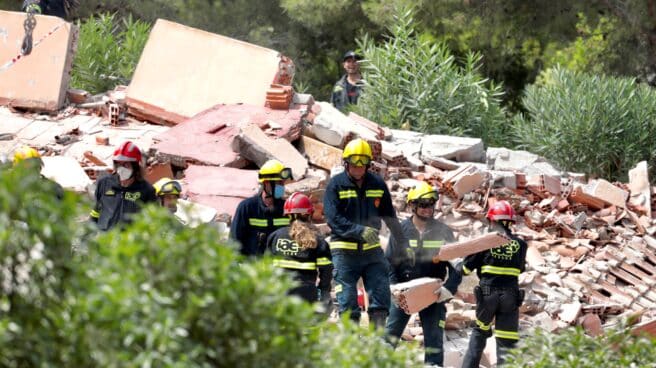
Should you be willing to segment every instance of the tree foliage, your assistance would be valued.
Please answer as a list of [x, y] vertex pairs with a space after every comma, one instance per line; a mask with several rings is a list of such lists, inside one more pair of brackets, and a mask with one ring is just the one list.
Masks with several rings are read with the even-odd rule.
[[[0, 176], [0, 286], [0, 367], [133, 367], [232, 367], [398, 367], [416, 363], [417, 352], [410, 350], [392, 351], [377, 334], [349, 324], [329, 324], [306, 303], [285, 293], [293, 283], [286, 275], [273, 268], [269, 259], [254, 261], [242, 258], [231, 245], [221, 244], [216, 228], [209, 226], [187, 229], [161, 207], [146, 207], [123, 232], [116, 230], [98, 234], [79, 220], [89, 210], [89, 205], [70, 193], [59, 202], [44, 180], [33, 172], [5, 169]], [[71, 253], [73, 243], [79, 249], [88, 249], [87, 254]]]
[[632, 79], [601, 76], [569, 71], [562, 68], [554, 68], [545, 72], [537, 84], [528, 87], [523, 102], [528, 112], [515, 118], [514, 133], [519, 146], [549, 158], [566, 170], [582, 172], [609, 179], [627, 180], [627, 172], [641, 160], [652, 162], [656, 154], [656, 143], [653, 139], [656, 128], [656, 91], [648, 86], [638, 84]]
[[360, 46], [364, 53], [363, 74], [367, 85], [355, 110], [372, 120], [391, 127], [399, 128], [407, 122], [413, 130], [429, 133], [479, 137], [489, 144], [502, 144], [506, 128], [504, 111], [500, 106], [501, 88], [478, 74], [481, 56], [470, 52], [459, 66], [454, 56], [443, 43], [437, 43], [417, 33], [412, 10], [403, 12], [389, 28], [390, 35], [385, 42], [378, 44], [368, 36], [361, 39]]

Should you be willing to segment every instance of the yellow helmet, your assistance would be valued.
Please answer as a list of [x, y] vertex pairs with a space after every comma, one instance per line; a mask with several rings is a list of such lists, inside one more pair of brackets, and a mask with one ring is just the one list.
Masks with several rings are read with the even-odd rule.
[[292, 173], [290, 168], [286, 168], [279, 160], [271, 159], [264, 163], [258, 172], [258, 182], [271, 181], [281, 181], [292, 178]]
[[23, 146], [19, 148], [14, 152], [13, 161], [13, 165], [15, 165], [22, 161], [27, 160], [25, 159], [36, 158], [40, 160], [41, 156], [37, 150], [31, 147], [27, 146]]
[[431, 199], [438, 200], [438, 193], [437, 189], [426, 182], [422, 181], [409, 191], [407, 198], [407, 202], [415, 201], [422, 199]]
[[369, 164], [373, 160], [373, 156], [371, 148], [368, 142], [360, 138], [351, 141], [347, 144], [343, 151], [342, 158], [348, 162], [356, 166], [364, 166]]
[[180, 196], [182, 189], [181, 185], [179, 181], [164, 177], [158, 180], [153, 186], [156, 192], [157, 197], [158, 196], [171, 195], [175, 195]]

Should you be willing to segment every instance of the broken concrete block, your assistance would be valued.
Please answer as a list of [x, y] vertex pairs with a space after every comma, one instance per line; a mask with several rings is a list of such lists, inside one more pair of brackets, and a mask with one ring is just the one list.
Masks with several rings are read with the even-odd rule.
[[172, 169], [171, 164], [167, 162], [168, 163], [156, 163], [149, 166], [145, 169], [144, 177], [149, 183], [154, 184], [159, 180], [163, 178], [175, 178]]
[[367, 119], [353, 112], [349, 112], [348, 117], [356, 123], [372, 131], [375, 135], [377, 139], [382, 140], [388, 140], [392, 138], [392, 133], [390, 129], [386, 127], [383, 127], [374, 122]]
[[446, 193], [458, 199], [462, 198], [466, 194], [480, 187], [486, 179], [487, 175], [476, 168], [472, 164], [464, 166], [445, 175], [443, 179], [443, 188]]
[[20, 52], [25, 32], [23, 25], [26, 18], [25, 13], [4, 11], [0, 10], [0, 34], [4, 46], [0, 48], [0, 96], [0, 105], [7, 105], [43, 111], [57, 111], [63, 106], [66, 96], [75, 49], [78, 30], [75, 26], [58, 17], [36, 15], [37, 26], [33, 32], [33, 49], [29, 55], [22, 56]]
[[177, 210], [174, 215], [184, 224], [193, 228], [201, 224], [209, 223], [215, 220], [218, 211], [214, 208], [190, 201], [181, 199], [178, 202]]
[[656, 338], [656, 319], [652, 319], [638, 324], [634, 326], [631, 332], [634, 335], [646, 335], [652, 338]]
[[270, 159], [277, 159], [287, 167], [292, 168], [293, 180], [299, 180], [303, 178], [308, 169], [308, 162], [296, 149], [290, 142], [284, 139], [273, 139], [269, 137], [255, 124], [250, 124], [241, 128], [240, 133], [233, 142], [233, 150], [237, 151], [244, 157], [260, 166]]
[[630, 204], [644, 208], [647, 216], [651, 216], [651, 189], [649, 181], [648, 166], [646, 161], [639, 162], [634, 169], [629, 170], [629, 188], [631, 193]]
[[183, 181], [183, 186], [191, 201], [211, 207], [217, 210], [217, 213], [224, 213], [233, 214], [239, 204], [242, 200], [255, 194], [259, 185], [256, 170], [242, 170], [234, 168], [190, 165], [185, 171], [185, 178]]
[[88, 187], [93, 183], [80, 165], [74, 158], [62, 156], [47, 156], [42, 158], [44, 165], [41, 174], [46, 177], [58, 183], [64, 188], [80, 193], [86, 192]]
[[519, 171], [529, 175], [538, 175], [542, 174], [556, 176], [560, 175], [560, 171], [555, 168], [542, 157], [526, 151], [521, 151], [511, 150], [504, 148], [489, 147], [486, 152], [486, 160], [489, 167], [495, 170], [508, 171]]
[[569, 197], [571, 201], [585, 205], [592, 210], [598, 210], [602, 209], [606, 206], [606, 202], [603, 200], [594, 196], [592, 196], [584, 192], [581, 186], [576, 186], [573, 190]]
[[343, 147], [348, 139], [353, 136], [348, 133], [354, 134], [358, 137], [370, 141], [377, 141], [376, 134], [367, 128], [357, 124], [328, 102], [318, 102], [314, 104], [320, 106], [320, 112], [314, 119], [312, 126], [312, 133], [321, 141], [336, 147]]
[[408, 314], [417, 313], [429, 305], [437, 301], [437, 296], [433, 293], [442, 286], [441, 280], [427, 277], [423, 277], [406, 282], [391, 285], [391, 291], [394, 302]]
[[126, 101], [130, 112], [140, 117], [157, 123], [168, 124], [176, 124], [218, 104], [236, 104], [241, 103], [264, 107], [267, 91], [272, 83], [286, 85], [282, 73], [294, 68], [288, 65], [289, 60], [276, 51], [227, 37], [196, 29], [159, 18], [153, 27], [134, 74], [127, 93]]
[[487, 233], [487, 234], [468, 240], [454, 243], [446, 244], [439, 248], [439, 253], [433, 257], [433, 262], [436, 263], [462, 257], [501, 246], [508, 243], [513, 240], [502, 234], [498, 233]]
[[460, 162], [483, 162], [485, 157], [485, 152], [482, 140], [478, 138], [458, 137], [442, 135], [427, 135], [423, 137], [421, 144], [421, 152], [420, 156], [422, 160], [428, 160], [436, 158], [443, 158]]
[[555, 331], [556, 327], [551, 317], [547, 312], [544, 311], [539, 313], [534, 316], [530, 317], [531, 322], [535, 328], [540, 328], [550, 333]]
[[628, 192], [618, 187], [603, 179], [598, 179], [583, 187], [584, 193], [602, 200], [607, 203], [621, 208], [625, 208], [628, 197]]
[[307, 156], [310, 163], [327, 170], [330, 170], [334, 167], [342, 165], [342, 150], [314, 139], [306, 136], [302, 136], [300, 142], [300, 150]]

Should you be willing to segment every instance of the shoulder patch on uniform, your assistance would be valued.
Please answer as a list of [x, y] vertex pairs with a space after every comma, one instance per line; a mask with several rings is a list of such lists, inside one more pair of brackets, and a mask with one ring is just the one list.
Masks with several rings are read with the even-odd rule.
[[126, 192], [125, 194], [125, 198], [126, 200], [135, 201], [139, 200], [141, 197], [141, 192]]
[[112, 196], [116, 195], [115, 191], [111, 189], [108, 190], [103, 194], [108, 196]]
[[341, 92], [344, 88], [340, 85], [336, 85], [333, 90], [333, 92]]

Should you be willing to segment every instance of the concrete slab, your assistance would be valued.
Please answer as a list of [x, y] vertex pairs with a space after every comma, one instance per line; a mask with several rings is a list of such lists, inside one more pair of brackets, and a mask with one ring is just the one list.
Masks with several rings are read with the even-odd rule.
[[74, 158], [62, 156], [47, 156], [42, 158], [44, 163], [44, 166], [41, 172], [44, 176], [58, 183], [65, 188], [80, 193], [85, 193], [92, 182], [80, 165]]
[[243, 170], [225, 167], [217, 167], [190, 165], [185, 172], [185, 177], [183, 180], [183, 186], [190, 200], [214, 208], [219, 214], [226, 213], [233, 215], [240, 201], [255, 194], [259, 184], [257, 180], [257, 170]]
[[458, 137], [442, 135], [428, 135], [423, 137], [421, 144], [421, 156], [429, 159], [437, 157], [444, 158], [461, 162], [483, 162], [485, 157], [485, 151], [483, 143], [480, 138], [476, 138]]
[[232, 150], [231, 144], [235, 136], [239, 134], [240, 127], [252, 123], [260, 126], [272, 121], [282, 127], [274, 132], [279, 137], [287, 137], [290, 131], [301, 127], [303, 113], [300, 109], [280, 110], [273, 110], [265, 107], [242, 104], [243, 105], [217, 105], [207, 110], [155, 137], [156, 143], [153, 147], [157, 154], [165, 158], [169, 158], [175, 165], [182, 165], [186, 162], [194, 164], [234, 167], [245, 167], [248, 163]]
[[[39, 136], [47, 131], [54, 126], [56, 126], [56, 124], [50, 121], [34, 120], [28, 125], [17, 133], [17, 138], [22, 141], [29, 144], [29, 141], [33, 140]], [[54, 142], [54, 135], [53, 140]]]
[[15, 134], [29, 125], [34, 121], [33, 119], [25, 118], [21, 116], [6, 114], [8, 115], [0, 115], [0, 133], [8, 133]]
[[77, 38], [77, 27], [57, 17], [37, 15], [37, 25], [33, 33], [33, 48], [30, 55], [21, 57], [12, 64], [12, 60], [20, 55], [20, 50], [25, 31], [23, 25], [26, 15], [21, 12], [0, 11], [0, 79], [0, 104], [45, 111], [56, 111], [63, 105], [66, 95], [74, 53], [74, 43]]
[[130, 110], [150, 120], [161, 123], [176, 124], [220, 103], [232, 104], [243, 103], [259, 106], [264, 106], [267, 90], [272, 83], [281, 83], [277, 79], [281, 57], [279, 52], [230, 38], [196, 29], [159, 18], [153, 28], [134, 74], [127, 93], [127, 103]]
[[312, 132], [320, 141], [336, 147], [342, 147], [349, 133], [354, 133], [361, 138], [370, 141], [377, 141], [376, 133], [364, 126], [357, 123], [327, 102], [316, 102], [315, 105], [320, 107], [320, 111], [314, 119], [312, 126]]
[[340, 166], [342, 161], [342, 150], [309, 137], [303, 136], [301, 139], [301, 151], [307, 156], [310, 163], [327, 170], [331, 170], [333, 167]]
[[218, 212], [214, 208], [197, 203], [182, 199], [178, 200], [178, 207], [175, 216], [184, 224], [193, 228], [204, 223], [211, 223], [215, 218]]

